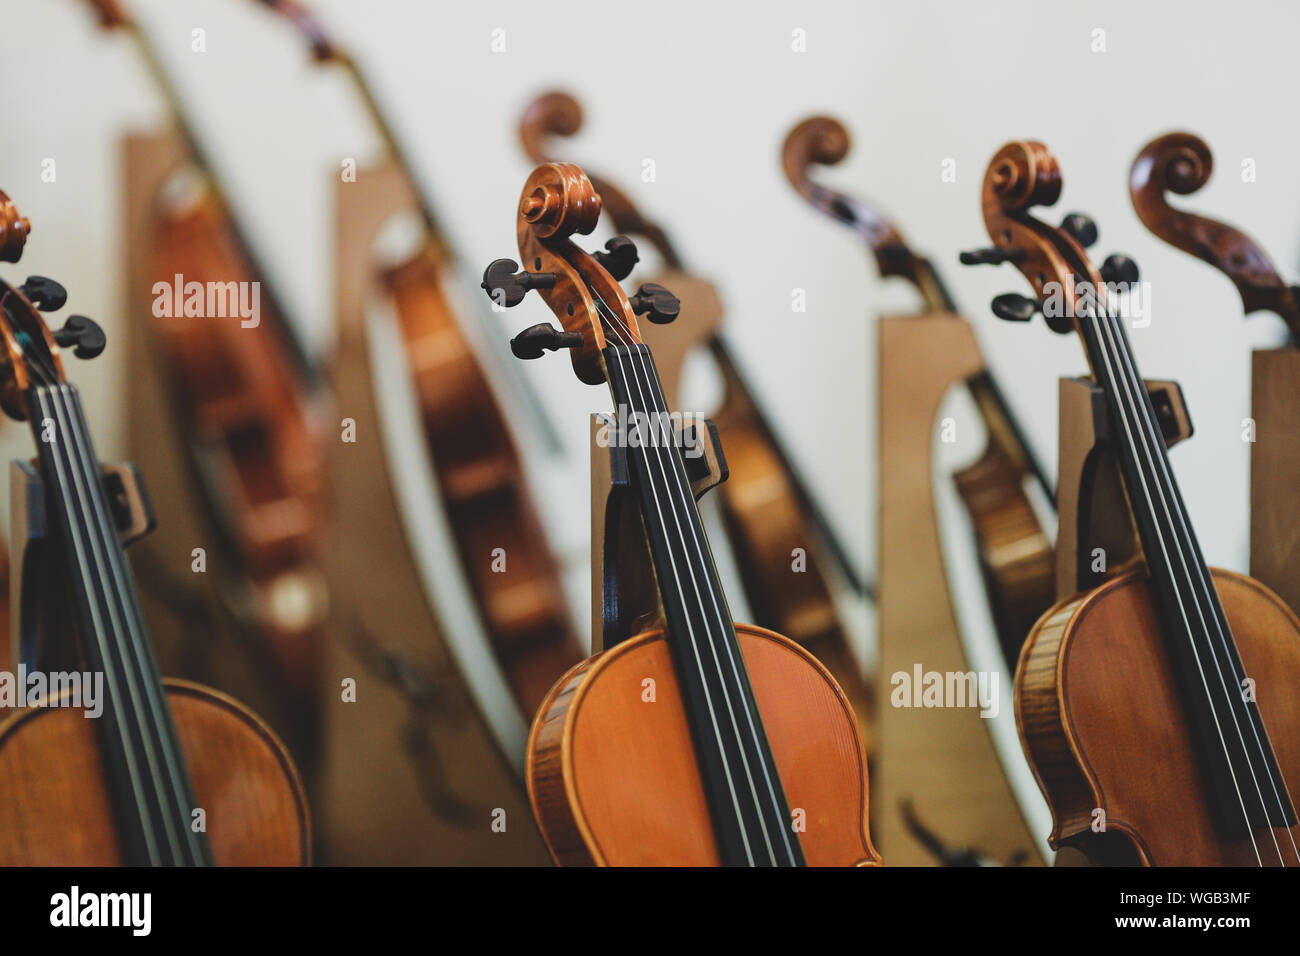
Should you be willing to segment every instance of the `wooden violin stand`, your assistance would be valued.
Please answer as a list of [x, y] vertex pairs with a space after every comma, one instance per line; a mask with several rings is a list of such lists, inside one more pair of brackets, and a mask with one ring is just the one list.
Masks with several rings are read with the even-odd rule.
[[[149, 328], [153, 305], [153, 276], [149, 253], [155, 246], [153, 231], [160, 193], [171, 174], [186, 161], [187, 152], [178, 134], [170, 131], [127, 133], [124, 142], [124, 247], [126, 251], [127, 291], [124, 329], [128, 451], [146, 476], [152, 476], [152, 498], [161, 521], [157, 532], [132, 553], [140, 597], [162, 673], [211, 685], [247, 703], [281, 733], [296, 720], [286, 709], [283, 696], [258, 675], [255, 655], [239, 652], [243, 630], [222, 594], [219, 548], [196, 485], [196, 481]], [[204, 548], [207, 570], [201, 574], [192, 570], [193, 549]]]
[[[878, 590], [880, 657], [876, 698], [880, 702], [872, 774], [872, 832], [886, 866], [935, 865], [936, 859], [906, 827], [902, 808], [910, 803], [920, 821], [948, 845], [968, 847], [997, 862], [1041, 860], [1035, 837], [1030, 833], [983, 718], [972, 707], [902, 708], [891, 706], [891, 674], [913, 672], [914, 665], [942, 673], [971, 671], [949, 592], [933, 492], [932, 442], [936, 417], [947, 391], [984, 369], [970, 324], [953, 314], [883, 317], [878, 324], [880, 564]], [[1002, 705], [1007, 706], [1013, 675], [1003, 674], [1000, 683]]]
[[1300, 441], [1296, 439], [1295, 414], [1300, 405], [1300, 348], [1256, 350], [1252, 355], [1252, 413], [1256, 429], [1251, 455], [1250, 575], [1274, 590], [1292, 609], [1300, 613], [1300, 573], [1296, 573], [1300, 555], [1300, 506], [1296, 503], [1300, 488]]
[[[359, 173], [356, 181], [336, 184], [336, 262], [338, 341], [331, 377], [338, 419], [355, 421], [355, 443], [330, 440], [328, 465], [331, 485], [325, 567], [331, 587], [334, 640], [325, 656], [326, 701], [321, 780], [312, 808], [323, 837], [322, 862], [342, 864], [541, 865], [549, 860], [526, 797], [521, 770], [503, 755], [450, 650], [408, 537], [383, 440], [383, 430], [367, 326], [367, 307], [378, 290], [374, 244], [389, 218], [414, 208], [414, 198], [400, 169], [386, 165]], [[387, 660], [420, 673], [434, 699], [423, 701], [428, 712], [414, 713], [411, 699], [374, 672]], [[356, 679], [356, 702], [341, 702], [341, 681]], [[407, 439], [423, 447], [423, 436], [416, 428]], [[404, 360], [390, 374], [407, 376]], [[505, 832], [492, 829], [504, 812]], [[362, 648], [383, 648], [377, 655]]]

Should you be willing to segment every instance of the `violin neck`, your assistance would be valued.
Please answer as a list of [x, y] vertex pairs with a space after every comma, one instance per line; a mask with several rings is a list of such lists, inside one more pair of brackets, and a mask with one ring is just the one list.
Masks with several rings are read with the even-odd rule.
[[723, 862], [728, 865], [802, 865], [803, 858], [746, 672], [732, 620], [691, 489], [659, 377], [649, 350], [642, 344], [608, 346], [604, 352], [607, 375], [617, 410], [619, 435], [627, 434], [626, 456], [637, 493], [667, 623], [667, 640], [674, 660]]
[[439, 248], [444, 258], [450, 258], [453, 253], [451, 245], [446, 239], [441, 225], [434, 212], [429, 197], [410, 159], [410, 155], [389, 119], [364, 71], [351, 56], [341, 56], [340, 62], [350, 77], [378, 134], [384, 145], [385, 150], [392, 160], [405, 174], [415, 196], [419, 215], [428, 238]]
[[912, 261], [910, 271], [913, 282], [921, 294], [927, 310], [931, 312], [957, 313], [958, 309], [955, 300], [930, 260], [923, 256], [911, 253]]
[[1252, 695], [1245, 694], [1246, 673], [1169, 462], [1165, 441], [1121, 319], [1101, 309], [1101, 317], [1081, 316], [1078, 322], [1094, 375], [1108, 400], [1114, 447], [1142, 546], [1157, 612], [1201, 761], [1217, 819], [1231, 833], [1268, 826], [1294, 826], [1297, 819]]
[[167, 105], [168, 112], [189, 156], [225, 217], [236, 246], [255, 277], [261, 284], [261, 294], [274, 321], [270, 324], [277, 334], [304, 384], [312, 388], [319, 383], [320, 374], [298, 336], [254, 249], [234, 214], [234, 209], [204, 148], [188, 119], [188, 112], [148, 34], [138, 22], [132, 21], [127, 27], [151, 77]]
[[202, 865], [212, 862], [205, 835], [192, 829], [192, 814], [196, 803], [127, 562], [101, 481], [101, 470], [87, 429], [77, 390], [72, 385], [58, 384], [32, 388], [27, 395], [29, 416], [36, 441], [49, 511], [59, 539], [84, 640], [87, 667], [103, 676], [105, 701], [100, 723], [107, 772], [128, 862], [135, 865]]

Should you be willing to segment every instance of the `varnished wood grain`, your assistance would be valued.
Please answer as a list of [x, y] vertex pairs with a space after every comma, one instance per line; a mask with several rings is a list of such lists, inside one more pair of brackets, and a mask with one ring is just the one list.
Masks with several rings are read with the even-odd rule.
[[[1016, 676], [1016, 712], [1022, 743], [1053, 814], [1052, 846], [1071, 846], [1104, 861], [1116, 857], [1115, 837], [1123, 838], [1133, 861], [1151, 865], [1258, 865], [1249, 837], [1228, 838], [1214, 828], [1191, 740], [1145, 576], [1134, 571], [1046, 613], [1027, 641]], [[1258, 706], [1285, 781], [1300, 781], [1300, 642], [1300, 620], [1271, 592], [1251, 578], [1215, 569], [1214, 580], [1247, 675], [1256, 680]], [[1300, 831], [1279, 829], [1254, 833], [1266, 865], [1279, 865], [1274, 839], [1287, 866], [1299, 863], [1291, 842]], [[1097, 807], [1105, 811], [1106, 835], [1090, 829]]]
[[[530, 738], [528, 776], [534, 810], [556, 860], [563, 864], [636, 865], [717, 865], [719, 859], [671, 657], [662, 631], [643, 634], [575, 667], [556, 684], [536, 718]], [[760, 628], [737, 624], [740, 647], [789, 805], [806, 812], [807, 830], [798, 836], [809, 865], [871, 865], [879, 862], [867, 832], [867, 769], [851, 706], [824, 667], [795, 643]], [[654, 680], [654, 701], [643, 700], [646, 679]]]
[[1025, 470], [1010, 459], [997, 444], [990, 444], [978, 461], [954, 474], [954, 481], [970, 515], [995, 625], [1005, 658], [1014, 661], [1029, 630], [1055, 598], [1055, 559], [1053, 549], [1024, 490]]
[[[199, 808], [205, 810], [207, 833], [215, 861], [221, 865], [304, 865], [310, 862], [310, 821], [303, 787], [283, 745], [260, 719], [229, 697], [189, 682], [166, 681], [168, 698]], [[123, 863], [98, 736], [99, 724], [76, 708], [21, 710], [0, 725], [0, 865], [109, 866]]]

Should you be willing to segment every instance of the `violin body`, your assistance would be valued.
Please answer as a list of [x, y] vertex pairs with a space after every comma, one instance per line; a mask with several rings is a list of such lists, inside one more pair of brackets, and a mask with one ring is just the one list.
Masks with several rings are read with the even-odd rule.
[[[1144, 571], [1121, 575], [1094, 590], [1059, 604], [1040, 619], [1025, 644], [1015, 678], [1016, 719], [1024, 749], [1054, 817], [1051, 845], [1076, 847], [1098, 863], [1188, 866], [1259, 865], [1248, 835], [1232, 838], [1218, 831], [1203, 799], [1195, 751], [1171, 667]], [[1259, 682], [1258, 704], [1284, 779], [1300, 779], [1300, 699], [1292, 691], [1300, 685], [1300, 621], [1275, 594], [1250, 577], [1215, 569], [1212, 574], [1246, 672], [1268, 678]], [[1292, 843], [1300, 829], [1294, 827], [1290, 838], [1283, 829], [1254, 832], [1266, 865], [1278, 865], [1274, 837], [1287, 866], [1298, 863]], [[1104, 812], [1105, 832], [1093, 831], [1099, 807]]]
[[[240, 661], [221, 661], [209, 652], [197, 660], [190, 627], [181, 619], [175, 627], [159, 628], [160, 648], [168, 669], [232, 689], [255, 702], [306, 760], [315, 746], [317, 697], [326, 600], [318, 559], [324, 524], [324, 444], [318, 412], [276, 326], [283, 321], [266, 294], [261, 297], [259, 325], [245, 328], [239, 317], [184, 316], [175, 300], [174, 275], [186, 282], [252, 283], [260, 278], [248, 265], [217, 197], [209, 193], [184, 206], [160, 208], [142, 225], [138, 283], [143, 290], [158, 282], [172, 286], [172, 315], [147, 314], [148, 328], [139, 338], [152, 365], [132, 384], [150, 401], [165, 396], [169, 409], [164, 413], [147, 412], [147, 420], [161, 420], [180, 453], [153, 446], [161, 436], [150, 428], [133, 429], [134, 441], [157, 473], [169, 465], [191, 477], [185, 491], [163, 488], [164, 526], [193, 525], [223, 581], [211, 599], [239, 609]], [[154, 619], [168, 610], [162, 591], [147, 595]]]
[[[282, 319], [263, 308], [257, 327], [245, 327], [234, 318], [155, 316], [154, 332], [189, 425], [198, 431], [196, 442], [220, 455], [213, 468], [234, 484], [230, 525], [236, 547], [254, 578], [265, 579], [306, 559], [319, 537], [319, 517], [323, 492], [323, 451], [318, 427], [314, 429], [302, 389], [274, 328]], [[229, 235], [225, 214], [208, 196], [183, 210], [167, 211], [155, 231], [154, 272], [161, 283], [180, 273], [186, 282], [250, 283], [258, 278], [247, 269]]]
[[1053, 548], [1024, 489], [1025, 472], [997, 444], [990, 444], [978, 460], [953, 474], [955, 485], [971, 520], [979, 562], [997, 635], [1005, 658], [1009, 663], [1018, 657], [1023, 640], [1045, 609], [1051, 607], [1055, 598], [1055, 559]]
[[[564, 600], [559, 565], [552, 553], [528, 489], [522, 462], [501, 408], [441, 286], [442, 263], [435, 248], [429, 246], [384, 276], [395, 308], [419, 402], [424, 434], [455, 543], [495, 654], [522, 712], [531, 715], [556, 677], [581, 656]], [[494, 568], [493, 551], [504, 548], [508, 558], [504, 569]]]
[[[233, 699], [196, 683], [167, 680], [167, 697], [199, 805], [205, 811], [208, 837], [216, 863], [224, 866], [305, 865], [310, 863], [310, 820], [302, 784], [285, 748], [263, 721]], [[25, 708], [0, 724], [0, 865], [114, 866], [124, 864], [96, 724], [78, 708]]]
[[[554, 858], [562, 865], [719, 865], [719, 858], [673, 662], [662, 630], [647, 631], [575, 666], [555, 684], [539, 711], [530, 733], [526, 774], [533, 810]], [[852, 707], [826, 667], [795, 642], [759, 627], [736, 624], [739, 646], [786, 795], [793, 812], [806, 811], [806, 829], [798, 835], [809, 865], [875, 865], [880, 862], [867, 833], [867, 766]]]

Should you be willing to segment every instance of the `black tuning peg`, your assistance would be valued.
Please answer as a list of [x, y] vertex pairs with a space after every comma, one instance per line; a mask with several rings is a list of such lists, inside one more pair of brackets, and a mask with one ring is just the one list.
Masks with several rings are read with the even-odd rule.
[[994, 314], [999, 318], [1010, 321], [1025, 322], [1030, 321], [1035, 314], [1040, 311], [1040, 303], [1033, 299], [1016, 293], [1007, 293], [997, 296], [992, 300], [991, 307]]
[[594, 259], [616, 280], [620, 281], [628, 276], [639, 259], [638, 253], [634, 242], [625, 236], [616, 236], [605, 242], [605, 252], [598, 251], [592, 254]]
[[638, 315], [646, 315], [650, 322], [657, 324], [669, 324], [678, 317], [680, 310], [680, 303], [677, 297], [657, 283], [645, 283], [639, 287], [637, 291], [629, 300], [633, 310]]
[[58, 282], [49, 278], [40, 276], [29, 276], [24, 284], [18, 290], [41, 311], [46, 312], [58, 311], [67, 301], [67, 290]]
[[1138, 282], [1140, 275], [1137, 264], [1127, 256], [1117, 253], [1107, 257], [1102, 264], [1099, 271], [1102, 278], [1108, 285], [1127, 286]]
[[1098, 229], [1094, 221], [1087, 215], [1078, 212], [1067, 214], [1060, 224], [1060, 229], [1072, 238], [1085, 249], [1090, 247], [1098, 240]]
[[512, 353], [518, 358], [528, 360], [540, 358], [544, 351], [554, 351], [564, 348], [573, 348], [582, 345], [582, 335], [578, 332], [562, 331], [547, 323], [541, 323], [523, 330], [510, 341]]
[[515, 272], [520, 267], [512, 260], [504, 258], [492, 261], [486, 269], [481, 287], [493, 301], [508, 308], [519, 304], [529, 290], [551, 288], [556, 282], [556, 274], [546, 273]]
[[53, 333], [54, 341], [62, 348], [74, 347], [74, 356], [80, 359], [91, 359], [101, 354], [106, 346], [106, 337], [102, 328], [94, 321], [84, 315], [71, 315], [64, 325]]
[[959, 258], [962, 265], [1000, 264], [1008, 262], [1017, 263], [1023, 261], [1025, 254], [1024, 250], [1019, 248], [1005, 249], [997, 247], [991, 247], [969, 251], [961, 252]]

